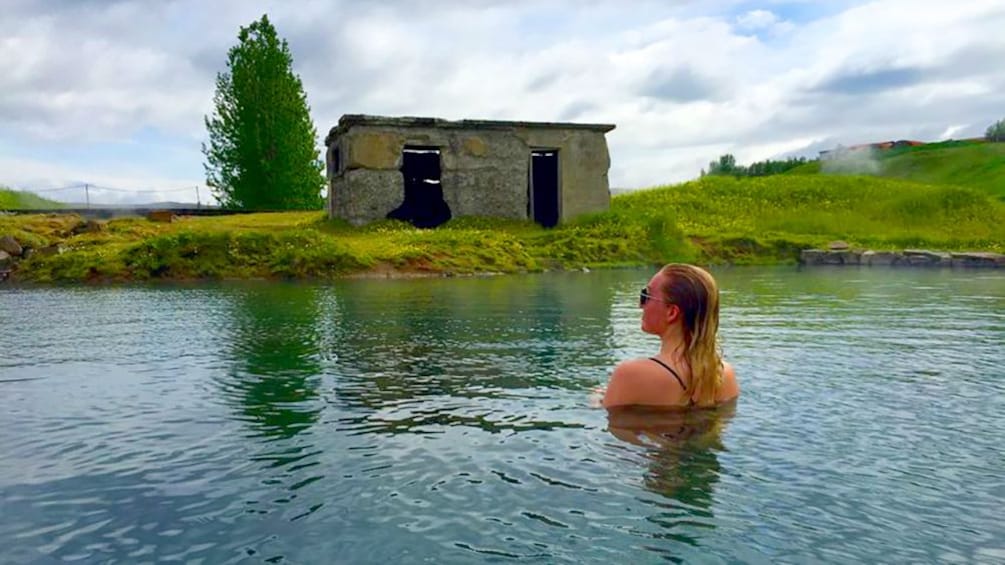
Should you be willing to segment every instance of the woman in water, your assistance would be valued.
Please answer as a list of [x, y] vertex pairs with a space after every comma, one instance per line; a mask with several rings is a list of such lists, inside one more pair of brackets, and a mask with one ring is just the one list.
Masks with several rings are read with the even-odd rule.
[[714, 407], [733, 400], [740, 394], [733, 367], [722, 360], [717, 341], [719, 314], [719, 292], [714, 279], [706, 270], [687, 264], [668, 264], [655, 274], [640, 294], [641, 327], [644, 332], [659, 336], [661, 341], [660, 353], [653, 357], [624, 361], [614, 369], [601, 403], [607, 409], [634, 406], [666, 408]]

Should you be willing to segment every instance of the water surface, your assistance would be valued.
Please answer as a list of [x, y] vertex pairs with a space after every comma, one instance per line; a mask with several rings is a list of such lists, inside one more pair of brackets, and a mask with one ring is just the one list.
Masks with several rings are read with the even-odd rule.
[[323, 286], [267, 283], [112, 288], [2, 289], [0, 295], [0, 542], [12, 562], [445, 562], [933, 562], [1000, 562], [1005, 559], [1005, 441], [1005, 276], [995, 272], [736, 268], [715, 272], [723, 289], [722, 338], [727, 356], [737, 368], [744, 394], [734, 408], [711, 416], [661, 422], [649, 431], [588, 406], [588, 396], [618, 360], [652, 353], [657, 343], [638, 331], [637, 295], [650, 273], [625, 271], [440, 280], [354, 280]]

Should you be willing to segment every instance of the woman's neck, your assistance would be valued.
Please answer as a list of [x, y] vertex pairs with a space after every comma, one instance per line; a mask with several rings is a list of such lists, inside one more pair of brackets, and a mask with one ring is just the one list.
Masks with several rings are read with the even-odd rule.
[[680, 325], [676, 324], [669, 328], [661, 337], [660, 355], [669, 359], [676, 360], [685, 358], [686, 346], [682, 329]]

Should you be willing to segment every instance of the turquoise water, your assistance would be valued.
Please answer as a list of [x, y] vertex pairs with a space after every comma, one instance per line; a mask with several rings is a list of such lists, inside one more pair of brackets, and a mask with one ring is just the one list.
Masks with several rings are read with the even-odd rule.
[[652, 353], [656, 343], [638, 331], [637, 295], [650, 273], [622, 271], [468, 279], [343, 281], [333, 285], [239, 284], [112, 288], [0, 289], [0, 562], [139, 562], [172, 560], [209, 563], [500, 562], [580, 563], [625, 562], [1003, 562], [1005, 556], [1005, 275], [992, 272], [736, 268], [715, 272], [723, 289], [723, 346], [744, 387], [736, 408], [700, 418], [654, 420], [625, 417], [609, 422], [605, 411], [589, 407], [588, 396], [619, 359]]

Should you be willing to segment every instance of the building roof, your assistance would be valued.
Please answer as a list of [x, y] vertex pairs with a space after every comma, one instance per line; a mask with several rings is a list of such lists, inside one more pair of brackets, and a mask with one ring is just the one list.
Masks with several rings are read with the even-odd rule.
[[927, 145], [927, 142], [912, 140], [899, 140], [895, 141], [888, 141], [857, 144], [848, 146], [839, 145], [832, 149], [818, 151], [822, 155], [834, 152], [850, 152], [859, 151], [867, 149], [890, 149], [895, 147], [910, 146], [914, 147], [917, 146]]
[[355, 114], [345, 114], [340, 119], [337, 126], [332, 127], [326, 140], [326, 144], [332, 139], [343, 133], [351, 127], [357, 125], [408, 128], [469, 129], [494, 130], [510, 130], [518, 128], [537, 129], [572, 129], [589, 130], [606, 133], [616, 128], [614, 124], [601, 124], [554, 122], [510, 121], [469, 119], [461, 120], [448, 120], [430, 117], [397, 117]]

